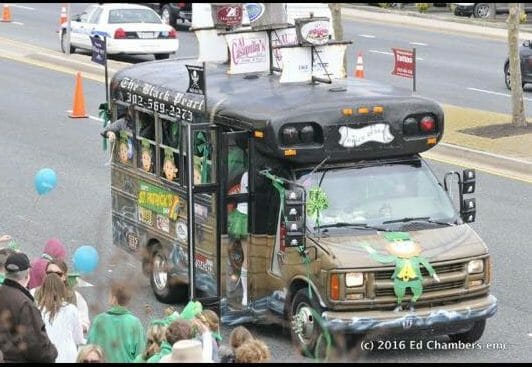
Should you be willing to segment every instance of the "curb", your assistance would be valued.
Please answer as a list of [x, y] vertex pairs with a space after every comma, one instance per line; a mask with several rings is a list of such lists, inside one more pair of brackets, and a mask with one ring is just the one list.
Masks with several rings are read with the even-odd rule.
[[[532, 163], [527, 161], [508, 157], [486, 152], [479, 151], [451, 144], [441, 142], [430, 151], [420, 154], [426, 158], [468, 168], [473, 168], [485, 172], [530, 183], [532, 183]], [[467, 166], [463, 164], [467, 161]]]

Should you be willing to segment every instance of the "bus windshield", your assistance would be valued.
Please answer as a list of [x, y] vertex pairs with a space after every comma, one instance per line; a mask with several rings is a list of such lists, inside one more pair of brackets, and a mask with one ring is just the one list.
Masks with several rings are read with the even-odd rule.
[[320, 226], [332, 226], [346, 224], [356, 224], [376, 226], [386, 226], [392, 223], [403, 223], [416, 220], [450, 223], [456, 221], [456, 213], [451, 201], [430, 170], [422, 161], [420, 165], [409, 162], [358, 168], [353, 167], [326, 170], [303, 174], [297, 181], [307, 189], [307, 209], [310, 190], [320, 186], [325, 195], [326, 208], [320, 210], [319, 217], [310, 213], [306, 225], [317, 227], [317, 218]]

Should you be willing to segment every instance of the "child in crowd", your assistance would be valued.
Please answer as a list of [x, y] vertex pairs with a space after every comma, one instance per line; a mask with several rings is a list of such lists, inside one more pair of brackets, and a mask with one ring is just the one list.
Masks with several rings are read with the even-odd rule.
[[76, 363], [106, 363], [103, 351], [98, 345], [89, 344], [80, 348], [76, 361]]
[[111, 287], [110, 298], [109, 302], [111, 306], [109, 310], [96, 316], [90, 328], [88, 336], [88, 343], [98, 345], [102, 348], [109, 363], [132, 363], [138, 355], [144, 351], [145, 347], [145, 334], [143, 326], [140, 320], [129, 311], [127, 307], [131, 299], [131, 293], [128, 286], [124, 284], [113, 283]]

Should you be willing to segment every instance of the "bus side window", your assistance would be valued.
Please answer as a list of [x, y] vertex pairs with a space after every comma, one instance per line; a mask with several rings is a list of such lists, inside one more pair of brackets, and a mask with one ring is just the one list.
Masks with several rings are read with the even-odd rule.
[[161, 119], [162, 141], [160, 150], [161, 168], [162, 170], [160, 174], [164, 179], [176, 182], [179, 176], [179, 156], [180, 148], [179, 144], [180, 138], [181, 125], [179, 121], [171, 120]]
[[193, 149], [194, 154], [193, 158], [194, 180], [194, 185], [212, 183], [215, 178], [214, 166], [212, 163], [214, 158], [211, 136], [209, 131], [197, 131], [194, 136]]
[[138, 166], [146, 172], [154, 173], [155, 163], [155, 120], [153, 115], [140, 111], [138, 112], [137, 127], [137, 138], [138, 140], [137, 151], [140, 152]]

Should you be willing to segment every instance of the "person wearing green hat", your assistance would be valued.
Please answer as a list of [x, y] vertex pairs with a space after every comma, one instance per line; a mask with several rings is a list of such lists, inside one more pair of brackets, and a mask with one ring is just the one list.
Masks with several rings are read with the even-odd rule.
[[414, 312], [415, 308], [415, 304], [421, 295], [423, 290], [423, 279], [420, 268], [424, 266], [436, 282], [441, 281], [431, 265], [424, 257], [420, 256], [421, 248], [417, 242], [412, 241], [408, 233], [402, 232], [390, 232], [383, 235], [390, 242], [385, 246], [390, 255], [384, 255], [379, 253], [367, 243], [360, 244], [370, 255], [370, 257], [376, 261], [383, 263], [395, 263], [395, 269], [391, 277], [394, 283], [394, 292], [397, 298], [397, 305], [394, 311], [397, 312], [403, 310], [402, 304], [407, 288], [409, 288], [413, 294], [409, 307], [410, 311]]

